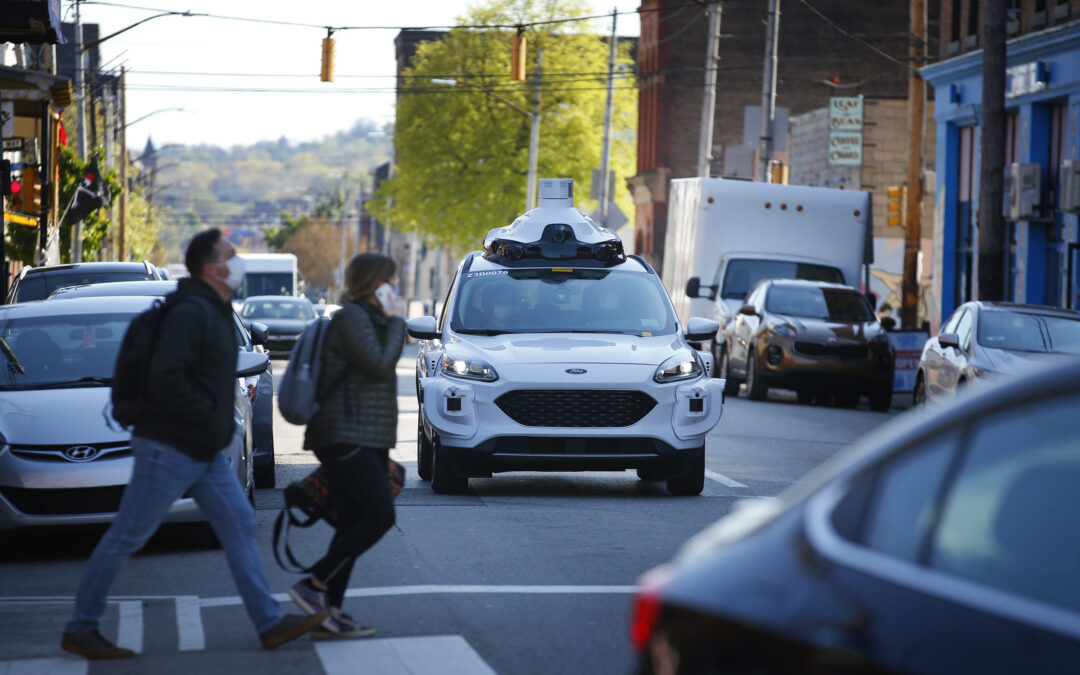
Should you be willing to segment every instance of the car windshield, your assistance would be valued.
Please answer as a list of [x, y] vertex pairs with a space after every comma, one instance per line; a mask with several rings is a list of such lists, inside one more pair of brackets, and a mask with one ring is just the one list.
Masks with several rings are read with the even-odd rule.
[[456, 332], [482, 334], [556, 332], [626, 333], [642, 335], [669, 334], [677, 331], [677, 323], [662, 285], [651, 275], [630, 272], [592, 269], [514, 269], [462, 273], [451, 319], [451, 326]]
[[977, 338], [978, 343], [984, 347], [1018, 351], [1041, 352], [1059, 352], [1080, 355], [1080, 320], [1056, 316], [1022, 312], [988, 310], [980, 313]]
[[267, 300], [249, 300], [244, 303], [240, 315], [245, 319], [264, 319], [311, 320], [317, 318], [310, 302], [305, 300], [287, 300], [269, 299]]
[[119, 347], [133, 314], [92, 314], [26, 318], [7, 320], [0, 329], [0, 389], [18, 389], [57, 386], [107, 386], [111, 380]]
[[791, 316], [841, 322], [859, 322], [874, 321], [874, 316], [868, 302], [863, 296], [854, 290], [833, 288], [825, 288], [776, 284], [769, 289], [766, 301], [766, 312]]
[[834, 267], [823, 265], [772, 260], [750, 259], [734, 259], [729, 262], [726, 268], [720, 297], [727, 299], [744, 299], [749, 291], [760, 281], [767, 279], [794, 279], [842, 284], [846, 283], [840, 270]]
[[87, 272], [74, 270], [70, 273], [56, 274], [58, 273], [32, 274], [27, 276], [20, 281], [13, 298], [13, 302], [24, 302], [45, 299], [58, 289], [73, 286], [128, 281], [151, 280], [155, 277], [147, 272]]

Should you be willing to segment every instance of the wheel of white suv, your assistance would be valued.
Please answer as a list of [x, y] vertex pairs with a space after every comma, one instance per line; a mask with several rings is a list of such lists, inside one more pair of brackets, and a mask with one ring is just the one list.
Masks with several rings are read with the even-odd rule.
[[666, 485], [670, 494], [678, 496], [691, 496], [698, 495], [703, 491], [705, 470], [705, 450], [703, 445], [698, 459], [693, 462], [686, 474], [677, 478], [668, 479]]
[[441, 448], [441, 444], [436, 436], [433, 443], [431, 479], [431, 484], [433, 491], [439, 494], [459, 494], [467, 491], [468, 477], [449, 462]]
[[432, 478], [433, 444], [428, 439], [424, 431], [422, 419], [418, 415], [417, 444], [417, 472], [420, 479], [429, 482]]

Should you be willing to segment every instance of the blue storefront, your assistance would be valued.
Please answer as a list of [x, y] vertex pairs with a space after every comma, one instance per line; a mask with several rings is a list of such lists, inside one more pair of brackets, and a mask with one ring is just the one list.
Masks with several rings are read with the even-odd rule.
[[[1012, 204], [1012, 216], [1008, 215], [1007, 300], [1080, 309], [1080, 227], [1077, 210], [1061, 192], [1079, 172], [1080, 147], [1080, 21], [1022, 36], [1008, 42], [1006, 94], [1006, 174], [1022, 178], [1011, 183], [1018, 199], [1011, 200], [1007, 181], [1005, 210]], [[935, 90], [936, 154], [933, 280], [942, 315], [931, 319], [935, 328], [962, 302], [977, 298], [977, 228], [981, 102], [981, 51], [974, 51], [925, 67], [921, 72]]]

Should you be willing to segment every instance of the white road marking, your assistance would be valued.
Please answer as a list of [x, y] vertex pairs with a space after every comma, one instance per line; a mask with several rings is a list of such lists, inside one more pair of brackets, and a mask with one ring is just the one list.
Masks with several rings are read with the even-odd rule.
[[363, 671], [385, 675], [495, 675], [495, 672], [461, 636], [431, 636], [367, 640], [343, 640], [339, 642], [319, 642], [315, 644], [315, 649], [327, 675], [351, 674], [357, 672], [357, 664], [363, 664]]
[[5, 661], [0, 661], [0, 675], [39, 675], [44, 672], [53, 675], [87, 675], [89, 668], [89, 663], [85, 658], [73, 656], [55, 657], [36, 658]]
[[200, 602], [198, 596], [179, 596], [175, 599], [178, 633], [178, 647], [180, 651], [196, 651], [205, 649], [205, 636], [202, 622]]
[[[346, 593], [346, 597], [373, 597], [436, 594], [633, 594], [638, 589], [633, 585], [618, 586], [584, 585], [580, 586], [556, 585], [549, 586], [503, 585], [414, 585], [348, 589]], [[200, 600], [199, 605], [204, 608], [238, 605], [242, 602], [239, 596], [226, 596]], [[278, 593], [273, 597], [280, 602], [291, 602], [287, 593]]]
[[705, 476], [710, 479], [732, 488], [747, 488], [748, 486], [736, 480], [724, 475], [711, 470], [706, 469]]
[[144, 624], [143, 619], [143, 606], [141, 601], [123, 601], [118, 603], [118, 612], [119, 616], [117, 645], [130, 649], [139, 654], [143, 651]]

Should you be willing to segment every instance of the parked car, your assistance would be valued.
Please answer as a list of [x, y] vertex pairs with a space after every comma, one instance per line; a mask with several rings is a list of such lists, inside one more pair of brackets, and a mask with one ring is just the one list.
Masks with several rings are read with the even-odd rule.
[[245, 321], [259, 321], [268, 327], [269, 333], [265, 346], [272, 358], [288, 358], [300, 334], [308, 324], [317, 318], [311, 302], [305, 298], [290, 296], [253, 296], [245, 299], [241, 305], [238, 313]]
[[[255, 376], [249, 377], [246, 385], [249, 391], [252, 410], [252, 432], [254, 451], [254, 476], [256, 488], [272, 488], [276, 485], [275, 472], [275, 450], [273, 428], [273, 407], [274, 385], [272, 364], [268, 364], [267, 369]], [[138, 281], [65, 287], [54, 292], [48, 299], [68, 299], [78, 297], [101, 297], [140, 296], [163, 297], [175, 291], [178, 281]], [[268, 337], [268, 327], [260, 322], [244, 322], [234, 312], [233, 317], [238, 345], [241, 352], [262, 352]]]
[[918, 410], [893, 419], [775, 499], [747, 503], [688, 541], [672, 561], [643, 574], [632, 614], [631, 641], [640, 654], [640, 673], [886, 673], [1068, 673], [1080, 662], [1080, 537], [1075, 536], [1080, 501], [1080, 429], [1074, 418], [1080, 408], [1080, 359], [985, 391], [947, 407]]
[[7, 304], [45, 299], [58, 289], [68, 286], [142, 280], [156, 280], [165, 279], [163, 271], [147, 261], [139, 262], [91, 262], [39, 267], [25, 267], [13, 282], [8, 294]]
[[[113, 519], [133, 467], [129, 433], [108, 417], [111, 378], [121, 341], [133, 317], [150, 307], [153, 298], [111, 297], [57, 300], [0, 307], [0, 526], [0, 530], [27, 527], [105, 523]], [[233, 403], [236, 431], [227, 455], [243, 488], [253, 497], [253, 471], [251, 407], [244, 378], [255, 377], [267, 367], [267, 355], [243, 351], [238, 359], [236, 393]], [[183, 522], [204, 520], [194, 500], [185, 497], [172, 504], [166, 522]]]
[[867, 396], [872, 410], [887, 411], [891, 405], [895, 364], [895, 352], [867, 299], [853, 287], [818, 281], [774, 279], [760, 282], [748, 294], [734, 322], [722, 352], [718, 375], [726, 380], [727, 394], [737, 395], [741, 381], [745, 381], [749, 399], [763, 401], [770, 387], [794, 389], [801, 403], [807, 403], [814, 397], [833, 396], [839, 405], [849, 407], [857, 406], [861, 394]]
[[917, 372], [913, 398], [916, 405], [932, 400], [951, 397], [959, 390], [969, 385], [1017, 377], [1046, 364], [1080, 354], [1080, 311], [1012, 303], [975, 301], [962, 304], [943, 325], [939, 334], [924, 345]]
[[318, 317], [332, 317], [335, 312], [341, 309], [341, 306], [337, 304], [321, 303], [315, 303], [313, 308]]
[[664, 480], [673, 495], [697, 495], [704, 489], [706, 436], [720, 420], [723, 406], [722, 382], [710, 379], [711, 355], [691, 349], [688, 340], [710, 341], [718, 329], [717, 323], [694, 317], [681, 327], [669, 297], [654, 270], [643, 259], [624, 255], [618, 235], [598, 226], [574, 208], [570, 180], [541, 180], [540, 205], [508, 226], [489, 233], [483, 249], [466, 255], [457, 271], [441, 317], [417, 317], [406, 322], [410, 336], [422, 341], [417, 358], [418, 432], [418, 474], [440, 494], [466, 491], [469, 478], [505, 471], [635, 470], [643, 480]]

